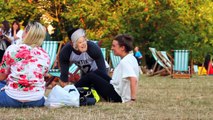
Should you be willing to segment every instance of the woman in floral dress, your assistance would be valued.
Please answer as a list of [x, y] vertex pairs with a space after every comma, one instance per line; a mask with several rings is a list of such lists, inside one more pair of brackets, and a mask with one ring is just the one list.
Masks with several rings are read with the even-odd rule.
[[0, 65], [0, 90], [1, 88], [0, 95], [0, 107], [12, 107], [16, 108], [29, 107], [40, 107], [44, 105], [44, 101], [45, 85], [44, 77], [48, 72], [50, 63], [50, 59], [47, 53], [40, 47], [45, 37], [46, 31], [44, 26], [37, 22], [32, 22], [34, 23], [29, 23], [26, 27], [22, 36], [23, 40], [21, 44], [14, 44], [8, 47], [4, 54], [3, 59]]

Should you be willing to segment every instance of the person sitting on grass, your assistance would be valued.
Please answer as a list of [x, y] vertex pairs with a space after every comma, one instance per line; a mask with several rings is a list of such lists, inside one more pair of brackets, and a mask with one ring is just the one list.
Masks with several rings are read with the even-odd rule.
[[3, 59], [0, 65], [0, 90], [1, 88], [0, 95], [0, 107], [11, 107], [16, 108], [35, 107], [39, 107], [44, 106], [45, 99], [44, 98], [45, 88], [45, 84], [44, 77], [48, 72], [50, 64], [50, 59], [47, 53], [40, 47], [45, 37], [46, 31], [44, 26], [37, 22], [32, 22], [27, 25], [22, 36], [23, 40], [20, 44], [13, 44], [8, 47], [3, 55]]
[[97, 44], [87, 39], [85, 30], [81, 28], [75, 28], [68, 31], [68, 36], [71, 41], [72, 42], [69, 42], [64, 46], [60, 52], [60, 58], [59, 56], [61, 74], [60, 77], [59, 84], [63, 87], [69, 84], [68, 76], [69, 74], [69, 67], [73, 64], [77, 65], [78, 67], [81, 71], [81, 76], [83, 76], [98, 69], [102, 71], [106, 74], [107, 74], [107, 72], [104, 58], [102, 53], [101, 50]]
[[101, 71], [99, 70], [89, 73], [84, 76], [76, 83], [75, 84], [76, 87], [93, 87], [101, 97], [110, 102], [120, 102], [124, 103], [134, 101], [136, 100], [136, 95], [139, 77], [139, 69], [137, 61], [133, 54], [131, 52], [133, 48], [133, 39], [131, 36], [124, 34], [120, 34], [122, 35], [117, 35], [113, 40], [111, 48], [116, 56], [120, 56], [121, 57], [121, 61], [120, 62], [115, 69], [113, 73], [112, 78], [107, 75]]

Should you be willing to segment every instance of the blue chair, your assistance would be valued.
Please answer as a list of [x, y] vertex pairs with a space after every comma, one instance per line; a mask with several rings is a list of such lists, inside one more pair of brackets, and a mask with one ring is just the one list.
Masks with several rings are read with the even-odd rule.
[[112, 50], [110, 50], [110, 57], [112, 68], [115, 69], [115, 68], [119, 63], [121, 59], [120, 56], [115, 56]]
[[106, 60], [106, 48], [101, 48], [102, 53], [105, 60]]
[[43, 41], [42, 46], [42, 47], [48, 54], [50, 58], [50, 65], [49, 74], [51, 75], [45, 78], [46, 84], [45, 86], [48, 87], [51, 83], [51, 82], [57, 78], [53, 77], [56, 76], [60, 75], [60, 70], [59, 70], [57, 57], [59, 54], [59, 52], [62, 46], [62, 42], [56, 41]]
[[191, 65], [190, 65], [191, 63], [190, 56], [189, 56], [191, 51], [187, 50], [173, 50], [174, 58], [174, 63], [172, 65], [172, 78], [190, 78], [191, 76]]
[[55, 67], [57, 63], [56, 64], [57, 60], [56, 62], [56, 57], [59, 53], [58, 50], [61, 49], [60, 42], [58, 41], [43, 41], [42, 47], [48, 54], [50, 58], [50, 72]]

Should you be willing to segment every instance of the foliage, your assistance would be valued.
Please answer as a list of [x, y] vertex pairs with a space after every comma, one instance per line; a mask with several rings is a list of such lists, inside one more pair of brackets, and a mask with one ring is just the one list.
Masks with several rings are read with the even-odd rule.
[[[135, 45], [139, 46], [144, 54], [150, 54], [147, 47], [154, 47], [160, 50], [165, 50], [169, 52], [173, 49], [189, 49], [193, 51], [193, 57], [196, 63], [202, 62], [205, 54], [208, 52], [212, 53], [213, 43], [212, 31], [213, 25], [213, 13], [212, 9], [213, 3], [211, 0], [181, 0], [177, 1], [171, 0], [126, 0], [124, 1], [114, 0], [45, 0], [5, 0], [0, 2], [0, 20], [8, 19], [10, 22], [17, 19], [25, 23], [31, 20], [38, 20], [45, 24], [51, 24], [55, 29], [53, 36], [55, 40], [67, 40], [66, 31], [74, 27], [81, 27], [86, 29], [88, 38], [94, 40], [103, 40], [103, 47], [110, 49], [111, 41], [115, 35], [122, 33], [127, 33], [131, 35], [135, 38]], [[44, 17], [50, 21], [49, 23], [45, 23]]]
[[20, 21], [23, 25], [24, 27], [28, 22], [30, 20], [38, 20], [36, 21], [40, 20], [40, 18], [42, 14], [39, 10], [36, 5], [29, 4], [29, 2], [25, 0], [19, 0], [19, 2], [16, 0], [11, 0], [8, 2], [1, 1], [0, 4], [2, 10], [1, 11], [0, 16], [3, 16], [0, 19], [1, 20], [7, 20], [11, 22], [15, 20], [16, 20]]

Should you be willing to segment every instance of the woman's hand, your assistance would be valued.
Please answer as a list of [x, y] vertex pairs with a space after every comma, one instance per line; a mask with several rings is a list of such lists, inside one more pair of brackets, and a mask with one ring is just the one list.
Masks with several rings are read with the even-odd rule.
[[7, 78], [8, 74], [6, 74], [0, 73], [0, 81], [5, 80]]
[[13, 30], [16, 31], [18, 30], [18, 25], [16, 24], [13, 25]]

